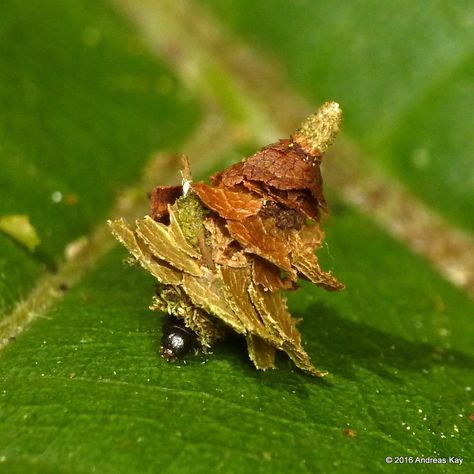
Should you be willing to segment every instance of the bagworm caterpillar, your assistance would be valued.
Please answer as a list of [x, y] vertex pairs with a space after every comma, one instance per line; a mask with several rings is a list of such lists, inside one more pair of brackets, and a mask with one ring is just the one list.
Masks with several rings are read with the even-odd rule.
[[164, 329], [162, 353], [168, 360], [180, 355], [191, 345], [193, 337], [204, 351], [223, 338], [228, 330], [232, 330], [245, 336], [249, 355], [256, 368], [264, 370], [275, 367], [275, 350], [284, 351], [299, 368], [313, 375], [320, 376], [327, 374], [315, 368], [301, 343], [301, 336], [287, 307], [284, 291], [297, 288], [297, 278], [301, 277], [327, 290], [338, 290], [344, 287], [332, 274], [320, 268], [315, 252], [322, 244], [324, 235], [320, 227], [321, 212], [328, 212], [322, 190], [321, 158], [340, 128], [342, 113], [338, 103], [328, 102], [306, 120], [292, 136], [265, 147], [252, 156], [212, 176], [209, 184], [192, 181], [187, 159], [183, 160], [183, 186], [158, 186], [150, 194], [151, 214], [137, 220], [134, 229], [122, 219], [109, 222], [112, 232], [142, 266], [159, 281], [151, 309], [166, 312], [180, 320]]

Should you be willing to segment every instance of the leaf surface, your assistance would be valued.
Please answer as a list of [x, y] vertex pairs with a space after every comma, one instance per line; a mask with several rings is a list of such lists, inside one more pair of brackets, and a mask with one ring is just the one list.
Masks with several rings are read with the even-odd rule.
[[[2, 6], [0, 29], [0, 215], [27, 215], [42, 242], [32, 253], [7, 236], [0, 233], [0, 330], [23, 303], [36, 301], [30, 292], [45, 280], [80, 267], [81, 279], [44, 308], [32, 308], [40, 316], [0, 350], [0, 473], [183, 473], [234, 472], [245, 473], [390, 472], [386, 456], [463, 457], [466, 465], [474, 449], [472, 434], [474, 346], [472, 336], [474, 305], [468, 294], [445, 281], [427, 262], [340, 199], [337, 188], [328, 190], [329, 217], [322, 221], [326, 244], [317, 252], [323, 268], [332, 271], [347, 287], [333, 294], [304, 281], [300, 292], [288, 292], [288, 307], [299, 322], [303, 345], [317, 367], [329, 371], [328, 377], [316, 380], [300, 371], [280, 352], [276, 370], [256, 371], [248, 357], [245, 338], [237, 335], [215, 346], [212, 354], [191, 355], [178, 364], [168, 364], [158, 355], [163, 315], [149, 310], [155, 282], [142, 268], [124, 266], [125, 250], [117, 247], [96, 257], [90, 270], [64, 251], [84, 236], [87, 242], [116, 210], [123, 189], [145, 192], [136, 184], [144, 167], [158, 151], [181, 150], [202, 123], [202, 109], [210, 106], [208, 92], [183, 85], [181, 66], [152, 55], [141, 41], [142, 35], [103, 1], [33, 2], [13, 0]], [[339, 100], [346, 116], [343, 132], [357, 152], [363, 151], [377, 166], [455, 224], [472, 230], [472, 98], [470, 2], [415, 4], [410, 2], [260, 2], [207, 0], [207, 6], [223, 27], [286, 69], [286, 81], [308, 101]], [[238, 160], [243, 149], [252, 153], [268, 143], [253, 143], [237, 125], [235, 143], [220, 152], [221, 164], [210, 163], [211, 149], [194, 157], [195, 149], [184, 150], [194, 159], [217, 171]], [[215, 76], [225, 120], [242, 119], [246, 96], [226, 85], [226, 76]], [[163, 161], [153, 185], [164, 185], [170, 173]], [[195, 278], [192, 286], [200, 296], [207, 288]], [[417, 464], [418, 472], [432, 472], [432, 466]], [[442, 473], [454, 470], [453, 465], [436, 466]]]

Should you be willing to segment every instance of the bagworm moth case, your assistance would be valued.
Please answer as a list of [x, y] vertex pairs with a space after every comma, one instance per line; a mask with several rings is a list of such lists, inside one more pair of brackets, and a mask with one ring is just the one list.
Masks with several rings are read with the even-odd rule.
[[[300, 369], [317, 376], [326, 374], [314, 367], [303, 347], [295, 319], [288, 312], [284, 291], [297, 288], [297, 277], [304, 278], [327, 290], [338, 290], [344, 287], [330, 272], [325, 272], [320, 268], [315, 252], [322, 244], [324, 235], [320, 227], [321, 212], [327, 212], [320, 170], [321, 158], [339, 130], [342, 114], [338, 104], [329, 101], [305, 121], [291, 137], [265, 147], [252, 156], [211, 177], [210, 184], [192, 181], [187, 160], [183, 161], [183, 186], [159, 186], [151, 192], [151, 210], [149, 215], [137, 220], [133, 228], [122, 219], [109, 222], [112, 232], [142, 266], [158, 280], [157, 292], [153, 299], [152, 309], [167, 312], [180, 320], [192, 331], [203, 350], [207, 350], [230, 329], [245, 336], [250, 358], [256, 367], [263, 370], [275, 367], [275, 350], [283, 350]], [[172, 349], [166, 348], [167, 359], [172, 358]]]

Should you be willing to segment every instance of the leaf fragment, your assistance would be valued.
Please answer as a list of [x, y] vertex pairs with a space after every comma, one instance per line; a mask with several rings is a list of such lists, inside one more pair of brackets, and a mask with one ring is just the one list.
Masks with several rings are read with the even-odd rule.
[[238, 333], [242, 334], [246, 334], [246, 329], [232, 308], [228, 303], [226, 299], [226, 293], [223, 287], [223, 282], [209, 269], [203, 267], [203, 274], [201, 278], [196, 277], [188, 274], [183, 274], [183, 287], [186, 292], [194, 303], [209, 313], [217, 316], [225, 323]]
[[256, 256], [252, 259], [253, 265], [252, 272], [252, 278], [255, 283], [262, 286], [265, 289], [273, 292], [281, 290], [294, 288], [295, 284], [288, 276], [284, 276], [280, 268], [264, 259]]
[[23, 214], [19, 215], [15, 214], [16, 215], [5, 215], [0, 217], [0, 230], [14, 240], [25, 247], [32, 253], [40, 243], [40, 239], [35, 228], [31, 223], [28, 216]]
[[177, 199], [182, 195], [182, 186], [157, 186], [149, 195], [151, 205], [150, 216], [157, 221], [166, 223], [169, 213], [168, 206], [174, 204]]
[[246, 337], [248, 352], [250, 358], [254, 364], [258, 369], [263, 370], [271, 369], [275, 368], [275, 354], [276, 350], [274, 346], [263, 339], [257, 336], [253, 335], [249, 335]]
[[177, 200], [174, 208], [176, 220], [177, 220], [187, 241], [196, 247], [199, 247], [199, 238], [204, 234], [203, 221], [208, 212], [201, 203], [201, 202], [194, 192], [188, 192], [187, 194], [182, 196]]
[[268, 335], [264, 324], [251, 301], [248, 291], [248, 287], [250, 279], [250, 267], [238, 269], [224, 266], [219, 268], [220, 275], [224, 284], [223, 288], [225, 292], [226, 298], [245, 329], [246, 333], [258, 335], [264, 338]]
[[205, 220], [204, 225], [209, 234], [208, 237], [212, 255], [212, 259], [216, 264], [239, 268], [247, 266], [249, 264], [248, 259], [242, 248], [230, 235], [225, 225], [225, 220], [222, 219], [216, 216], [211, 216]]
[[137, 234], [140, 238], [148, 247], [153, 255], [159, 259], [169, 262], [172, 266], [184, 272], [197, 276], [201, 276], [202, 272], [197, 260], [190, 257], [186, 251], [180, 247], [175, 240], [173, 240], [166, 226], [153, 220], [148, 215], [143, 219], [137, 220]]
[[259, 216], [253, 216], [240, 221], [228, 221], [227, 227], [232, 237], [239, 242], [246, 251], [259, 255], [285, 270], [289, 272], [294, 272], [291, 266], [291, 262], [289, 256], [291, 249], [288, 242], [288, 234], [277, 227], [273, 219], [264, 219]]
[[247, 217], [256, 215], [262, 207], [264, 200], [245, 190], [233, 190], [223, 187], [214, 187], [201, 183], [194, 183], [192, 188], [206, 206], [219, 214], [222, 218], [232, 220], [241, 220]]
[[304, 350], [301, 344], [301, 337], [299, 332], [296, 328], [296, 322], [291, 316], [287, 309], [286, 302], [279, 293], [267, 292], [252, 284], [249, 288], [249, 292], [253, 302], [265, 324], [275, 341], [281, 341], [276, 347], [286, 352], [298, 368], [317, 376], [324, 376], [328, 372], [317, 370], [312, 364], [308, 355]]
[[140, 242], [137, 236], [125, 221], [121, 218], [114, 221], [109, 220], [108, 223], [114, 235], [129, 251], [142, 266], [146, 270], [158, 279], [158, 281], [176, 285], [182, 281], [181, 273], [176, 269], [172, 267], [165, 261], [156, 259], [151, 253], [147, 246]]

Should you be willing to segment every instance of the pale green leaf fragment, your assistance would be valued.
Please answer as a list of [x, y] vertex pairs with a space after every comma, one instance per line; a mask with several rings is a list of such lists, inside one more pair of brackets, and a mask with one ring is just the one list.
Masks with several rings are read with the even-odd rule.
[[219, 274], [224, 283], [223, 288], [226, 295], [226, 300], [229, 303], [243, 325], [249, 333], [258, 335], [268, 339], [268, 332], [258, 314], [251, 300], [247, 290], [250, 279], [250, 272], [249, 267], [239, 268], [234, 268], [223, 266], [219, 266]]
[[183, 231], [182, 226], [178, 220], [176, 215], [177, 213], [177, 204], [169, 207], [169, 211], [170, 223], [168, 229], [169, 234], [179, 247], [190, 256], [194, 258], [200, 259], [201, 255], [194, 246], [189, 243]]
[[249, 356], [252, 361], [257, 368], [261, 370], [265, 370], [271, 368], [275, 368], [275, 354], [276, 350], [274, 346], [268, 343], [263, 339], [257, 336], [253, 335], [248, 335], [246, 338]]
[[328, 373], [315, 369], [310, 360], [301, 343], [301, 337], [295, 326], [296, 322], [291, 316], [287, 309], [286, 301], [280, 293], [266, 292], [258, 286], [251, 283], [249, 287], [249, 293], [253, 303], [259, 312], [261, 317], [270, 332], [276, 340], [280, 339], [282, 342], [276, 347], [286, 352], [287, 354], [297, 367], [316, 376], [323, 376]]
[[168, 227], [160, 223], [153, 220], [149, 215], [144, 218], [137, 220], [137, 234], [145, 243], [156, 257], [167, 262], [178, 269], [195, 276], [201, 276], [202, 272], [201, 268], [197, 260], [189, 256], [175, 241], [168, 231]]
[[123, 218], [108, 222], [114, 236], [124, 245], [140, 264], [143, 268], [149, 272], [161, 282], [167, 284], [178, 284], [182, 281], [181, 272], [171, 267], [165, 262], [159, 262], [151, 253], [146, 246], [138, 240], [135, 234]]
[[[286, 325], [284, 321], [282, 326], [282, 321], [278, 321], [273, 315], [273, 313], [267, 305], [263, 297], [264, 291], [259, 285], [255, 285], [253, 282], [249, 282], [248, 291], [250, 298], [265, 326], [267, 333], [266, 339], [274, 341], [277, 347], [281, 349], [284, 341], [288, 336], [285, 330]], [[277, 297], [282, 298], [278, 294]]]
[[237, 332], [243, 334], [247, 333], [246, 329], [227, 302], [222, 280], [216, 277], [215, 273], [203, 266], [203, 274], [200, 279], [188, 274], [183, 274], [183, 286], [185, 291], [194, 303], [209, 313], [215, 315]]
[[175, 212], [175, 216], [187, 241], [197, 248], [199, 245], [199, 238], [204, 232], [204, 227], [203, 223], [208, 212], [202, 205], [196, 194], [192, 192], [188, 192], [185, 196], [178, 198], [174, 206]]
[[31, 252], [40, 244], [40, 239], [36, 230], [30, 221], [28, 215], [5, 215], [0, 217], [0, 230], [14, 240], [25, 247]]

